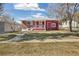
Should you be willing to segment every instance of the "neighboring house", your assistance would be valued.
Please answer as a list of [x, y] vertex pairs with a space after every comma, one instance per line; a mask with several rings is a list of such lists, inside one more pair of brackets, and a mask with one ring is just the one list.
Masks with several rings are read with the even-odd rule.
[[44, 19], [40, 20], [38, 17], [38, 19], [30, 20], [31, 21], [27, 20], [21, 20], [22, 24], [21, 22], [22, 26], [22, 30], [24, 31], [31, 30], [58, 30], [59, 29], [59, 25], [58, 20], [46, 19], [42, 20]]
[[[72, 21], [72, 29], [74, 30], [78, 30], [79, 27], [79, 23], [76, 21]], [[69, 21], [66, 21], [62, 23], [61, 28], [64, 29], [69, 30]]]
[[0, 33], [9, 32], [13, 31], [17, 31], [21, 29], [20, 28], [19, 24], [15, 23], [12, 19], [6, 16], [0, 16]]

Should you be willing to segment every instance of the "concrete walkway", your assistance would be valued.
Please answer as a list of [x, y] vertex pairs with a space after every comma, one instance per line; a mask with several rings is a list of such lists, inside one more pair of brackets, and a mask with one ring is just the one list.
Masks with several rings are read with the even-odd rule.
[[61, 40], [55, 39], [47, 39], [43, 41], [37, 40], [23, 41], [24, 42], [79, 42], [79, 39], [65, 39]]
[[1, 41], [0, 43], [38, 43], [36, 42], [41, 43], [54, 42], [79, 42], [79, 39], [65, 39], [61, 40], [53, 39], [47, 39], [43, 41], [37, 40], [24, 41], [19, 42], [13, 41]]

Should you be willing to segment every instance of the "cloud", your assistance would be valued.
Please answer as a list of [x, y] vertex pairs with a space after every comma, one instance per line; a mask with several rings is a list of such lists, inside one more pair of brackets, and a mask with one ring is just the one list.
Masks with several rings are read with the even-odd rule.
[[27, 20], [31, 18], [32, 17], [20, 17], [17, 19], [22, 20]]
[[28, 21], [33, 20], [43, 20], [52, 19], [47, 16], [42, 15], [42, 13], [37, 13], [32, 15], [28, 17], [17, 18], [20, 20], [30, 20]]
[[38, 18], [41, 17], [44, 18], [42, 17], [46, 17], [44, 16], [40, 13], [38, 13], [36, 14], [31, 16]]
[[43, 15], [41, 14], [43, 13], [38, 13], [34, 15], [32, 15], [32, 17], [44, 19], [48, 19], [48, 17]]
[[23, 10], [36, 10], [41, 11], [45, 11], [45, 9], [40, 8], [38, 4], [36, 3], [17, 3], [19, 4], [14, 4], [14, 8], [16, 9]]

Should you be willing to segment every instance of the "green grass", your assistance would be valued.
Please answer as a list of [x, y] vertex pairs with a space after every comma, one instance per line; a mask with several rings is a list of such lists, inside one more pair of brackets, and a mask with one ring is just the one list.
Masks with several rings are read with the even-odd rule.
[[19, 56], [24, 55], [28, 55], [26, 56], [31, 55], [39, 55], [37, 56], [42, 55], [40, 56], [47, 55], [51, 56], [56, 55], [57, 56], [58, 55], [62, 55], [60, 56], [67, 55], [65, 56], [69, 55], [68, 56], [72, 55], [70, 56], [75, 55], [79, 56], [79, 42], [56, 42], [48, 43], [50, 42], [46, 43], [40, 43], [42, 42], [38, 43], [22, 43], [18, 42], [16, 43], [0, 43], [0, 55], [21, 55]]

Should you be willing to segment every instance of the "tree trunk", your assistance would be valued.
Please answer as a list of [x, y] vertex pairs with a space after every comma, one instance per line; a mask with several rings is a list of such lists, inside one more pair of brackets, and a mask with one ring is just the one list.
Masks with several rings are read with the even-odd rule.
[[69, 22], [69, 28], [70, 32], [74, 31], [72, 29], [72, 18]]

